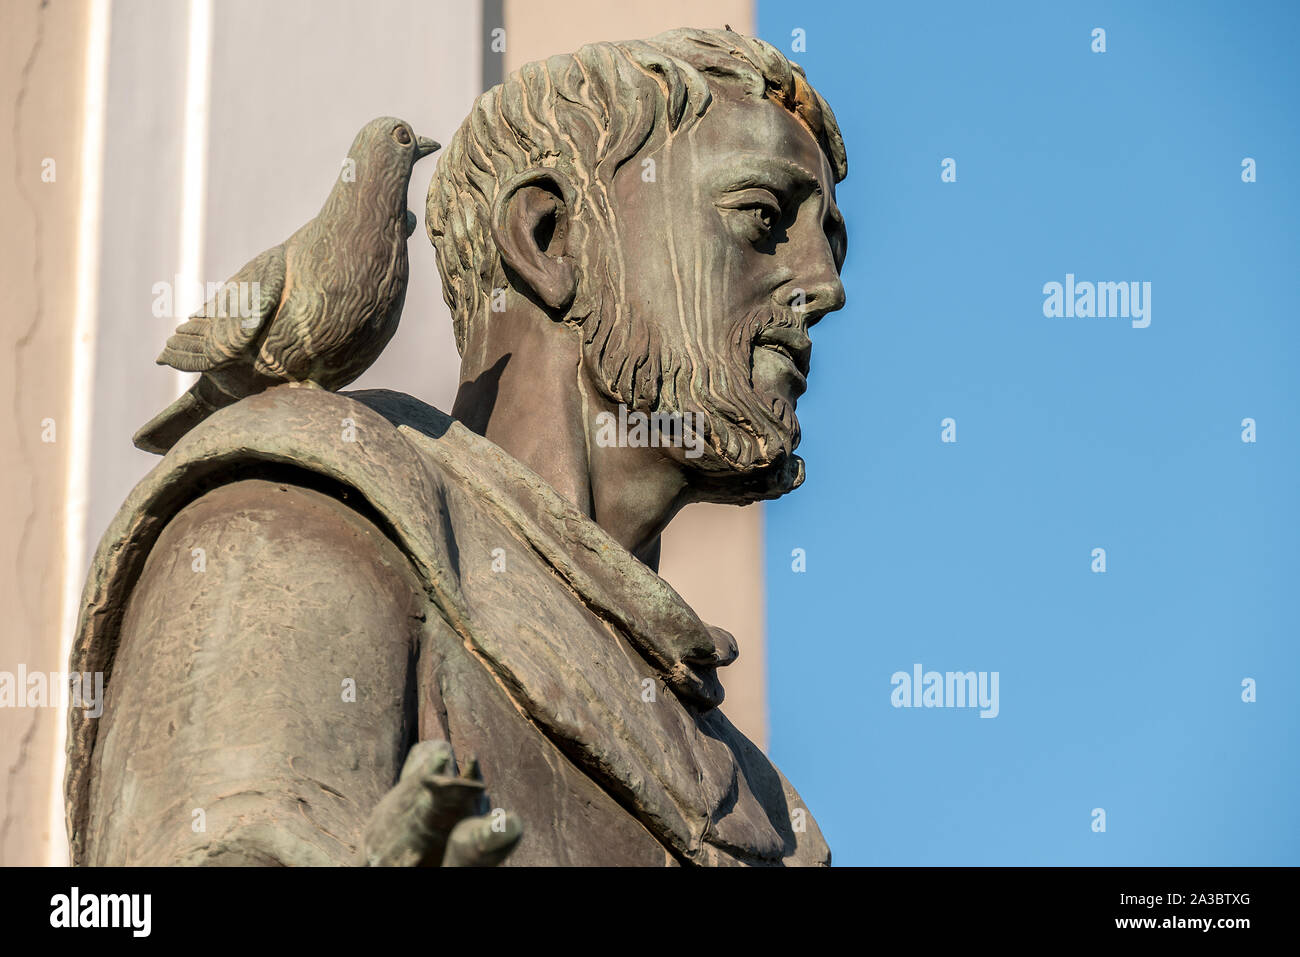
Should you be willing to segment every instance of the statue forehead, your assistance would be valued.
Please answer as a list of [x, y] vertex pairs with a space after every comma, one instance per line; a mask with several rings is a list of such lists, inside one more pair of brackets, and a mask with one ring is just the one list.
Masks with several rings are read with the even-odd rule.
[[835, 180], [829, 161], [810, 130], [794, 113], [775, 101], [722, 88], [715, 88], [715, 96], [707, 111], [685, 134], [672, 137], [650, 156], [661, 152], [677, 158], [682, 151], [693, 155], [692, 172], [702, 177], [715, 173], [725, 178], [728, 170], [742, 171], [756, 165], [776, 167], [791, 165], [811, 173], [833, 197]]

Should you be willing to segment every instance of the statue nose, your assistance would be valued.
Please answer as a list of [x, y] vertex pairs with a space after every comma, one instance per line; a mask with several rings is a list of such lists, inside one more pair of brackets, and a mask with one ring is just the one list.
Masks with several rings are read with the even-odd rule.
[[806, 327], [814, 326], [825, 314], [841, 309], [846, 301], [844, 288], [837, 274], [836, 275], [803, 290], [803, 312]]

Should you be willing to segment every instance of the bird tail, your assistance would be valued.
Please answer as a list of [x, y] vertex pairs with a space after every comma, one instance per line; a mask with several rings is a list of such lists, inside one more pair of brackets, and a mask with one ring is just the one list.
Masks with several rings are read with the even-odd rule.
[[181, 371], [192, 372], [202, 372], [212, 368], [213, 363], [207, 354], [208, 341], [211, 335], [213, 320], [205, 318], [191, 318], [176, 329], [155, 362], [161, 365], [168, 365]]
[[236, 398], [223, 392], [205, 374], [187, 391], [137, 431], [133, 438], [133, 444], [141, 450], [161, 455], [165, 453], [189, 431], [217, 410], [235, 402]]

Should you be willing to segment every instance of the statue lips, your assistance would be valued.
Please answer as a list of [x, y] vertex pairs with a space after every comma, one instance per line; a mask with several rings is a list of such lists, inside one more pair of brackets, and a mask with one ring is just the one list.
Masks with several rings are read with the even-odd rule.
[[812, 344], [806, 333], [800, 327], [780, 326], [769, 326], [760, 331], [754, 342], [755, 349], [765, 349], [783, 358], [789, 363], [791, 375], [796, 391], [796, 395], [800, 395], [807, 389], [807, 377], [809, 373]]

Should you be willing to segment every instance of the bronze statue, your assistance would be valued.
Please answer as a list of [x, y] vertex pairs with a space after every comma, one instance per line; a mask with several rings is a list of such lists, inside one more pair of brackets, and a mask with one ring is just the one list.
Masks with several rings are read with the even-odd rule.
[[450, 416], [397, 392], [336, 393], [291, 382], [246, 396], [193, 426], [131, 495], [107, 533], [90, 573], [72, 669], [106, 674], [106, 709], [98, 722], [72, 710], [68, 783], [69, 832], [76, 863], [827, 865], [831, 855], [808, 808], [768, 758], [725, 719], [717, 671], [738, 654], [731, 634], [703, 622], [656, 573], [661, 530], [690, 501], [747, 503], [784, 494], [803, 482], [795, 404], [807, 384], [811, 326], [841, 305], [845, 229], [833, 195], [848, 166], [834, 115], [800, 70], [769, 44], [725, 30], [676, 30], [642, 42], [600, 43], [529, 65], [480, 97], [438, 163], [426, 215], [462, 358], [461, 386]]

